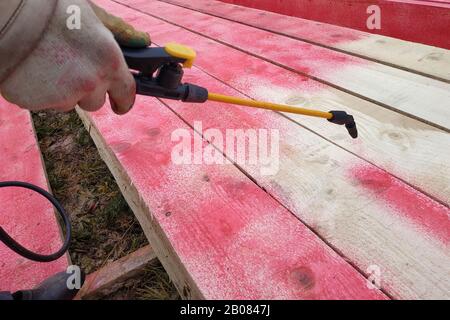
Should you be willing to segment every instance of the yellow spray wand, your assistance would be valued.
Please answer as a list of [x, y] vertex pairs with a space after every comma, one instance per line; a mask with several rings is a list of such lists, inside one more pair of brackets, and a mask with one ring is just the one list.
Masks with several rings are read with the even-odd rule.
[[323, 118], [330, 119], [334, 116], [330, 112], [326, 112], [315, 110], [308, 109], [286, 105], [272, 103], [268, 102], [258, 101], [230, 96], [214, 93], [208, 92], [208, 100], [213, 101], [252, 107], [272, 110], [276, 111], [285, 112], [304, 115]]
[[133, 73], [136, 83], [137, 94], [141, 94], [155, 97], [179, 100], [186, 102], [191, 102], [202, 103], [206, 101], [213, 101], [291, 113], [323, 118], [333, 123], [341, 125], [345, 125], [351, 137], [356, 138], [358, 134], [355, 122], [353, 117], [344, 111], [332, 111], [326, 112], [267, 102], [246, 99], [214, 93], [210, 93], [207, 89], [196, 85], [181, 82], [183, 75], [183, 71], [182, 66], [189, 68], [193, 65], [196, 55], [195, 51], [188, 47], [174, 43], [170, 43], [163, 47], [155, 47], [139, 49], [122, 48], [125, 60], [130, 68], [141, 72]]
[[277, 111], [303, 115], [315, 117], [324, 118], [333, 123], [338, 124], [345, 125], [349, 133], [353, 138], [357, 138], [357, 131], [356, 124], [352, 116], [343, 111], [335, 111], [325, 112], [317, 110], [308, 109], [292, 106], [272, 103], [268, 102], [246, 99], [214, 93], [208, 92], [208, 100], [213, 101], [245, 106], [266, 109]]

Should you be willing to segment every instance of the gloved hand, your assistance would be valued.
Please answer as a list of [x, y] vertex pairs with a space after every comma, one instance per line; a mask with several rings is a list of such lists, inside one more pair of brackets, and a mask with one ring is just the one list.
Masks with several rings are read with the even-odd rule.
[[[133, 46], [146, 46], [150, 44], [150, 39], [145, 33], [139, 32], [118, 18], [108, 14], [104, 10], [85, 0], [58, 0], [54, 13], [45, 32], [33, 51], [11, 71], [5, 79], [0, 84], [0, 91], [4, 98], [13, 103], [30, 110], [49, 109], [55, 109], [63, 111], [72, 110], [77, 103], [83, 110], [94, 111], [102, 107], [105, 101], [105, 96], [108, 91], [112, 108], [116, 113], [121, 114], [128, 112], [135, 100], [135, 82], [125, 62], [120, 49], [112, 34], [107, 27], [115, 34], [116, 39], [124, 45]], [[77, 5], [81, 10], [81, 29], [70, 30], [66, 24], [68, 16], [67, 9], [69, 5]]]
[[149, 46], [151, 42], [149, 35], [145, 32], [138, 31], [132, 26], [120, 18], [110, 14], [103, 9], [98, 6], [91, 1], [89, 1], [93, 9], [97, 16], [103, 23], [113, 34], [117, 42], [122, 46], [137, 48], [141, 48]]

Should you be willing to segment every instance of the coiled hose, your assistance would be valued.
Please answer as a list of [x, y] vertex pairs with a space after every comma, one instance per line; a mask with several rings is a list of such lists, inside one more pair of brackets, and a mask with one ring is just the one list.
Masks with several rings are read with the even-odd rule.
[[29, 183], [17, 181], [6, 181], [4, 182], [0, 182], [0, 188], [9, 187], [17, 187], [31, 190], [41, 195], [51, 202], [54, 207], [56, 208], [64, 223], [65, 227], [65, 239], [61, 248], [56, 252], [52, 254], [46, 255], [36, 253], [29, 250], [24, 247], [8, 235], [4, 229], [0, 227], [0, 239], [5, 245], [18, 254], [30, 260], [41, 262], [49, 262], [59, 259], [67, 250], [71, 240], [71, 223], [68, 215], [58, 200], [45, 190], [35, 185]]

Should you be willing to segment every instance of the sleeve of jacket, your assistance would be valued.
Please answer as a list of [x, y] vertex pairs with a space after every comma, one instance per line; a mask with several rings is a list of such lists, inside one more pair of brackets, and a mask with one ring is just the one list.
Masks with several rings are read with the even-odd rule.
[[18, 65], [31, 53], [41, 38], [47, 27], [55, 10], [58, 0], [0, 0], [0, 83], [4, 81], [13, 70]]

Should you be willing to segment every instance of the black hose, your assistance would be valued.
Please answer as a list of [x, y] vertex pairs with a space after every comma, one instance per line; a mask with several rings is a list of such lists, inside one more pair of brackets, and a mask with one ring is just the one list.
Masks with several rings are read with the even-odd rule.
[[4, 242], [9, 248], [18, 254], [30, 260], [41, 262], [49, 262], [59, 259], [67, 250], [71, 240], [71, 224], [68, 215], [60, 203], [49, 193], [45, 190], [39, 187], [29, 183], [16, 181], [7, 181], [5, 182], [0, 182], [0, 188], [7, 187], [18, 187], [28, 189], [36, 192], [50, 201], [57, 210], [63, 220], [65, 227], [65, 239], [61, 248], [55, 253], [47, 255], [38, 254], [27, 249], [21, 245], [9, 236], [4, 229], [0, 227], [0, 241]]

